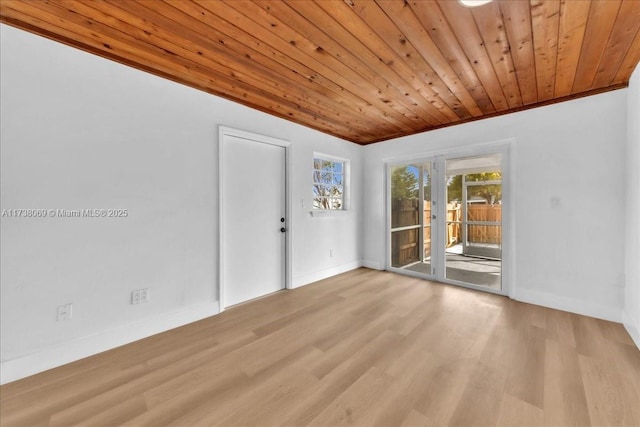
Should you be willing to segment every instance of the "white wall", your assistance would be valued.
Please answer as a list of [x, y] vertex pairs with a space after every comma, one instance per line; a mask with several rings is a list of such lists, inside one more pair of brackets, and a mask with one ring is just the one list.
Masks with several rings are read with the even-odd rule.
[[[127, 218], [1, 218], [1, 382], [7, 382], [127, 342], [217, 313], [217, 237], [218, 211], [217, 154], [218, 124], [293, 141], [292, 200], [293, 285], [299, 286], [361, 265], [361, 196], [352, 197], [349, 211], [338, 216], [310, 217], [312, 152], [317, 151], [351, 160], [353, 195], [362, 195], [361, 147], [292, 123], [6, 26], [0, 25], [1, 209], [128, 209]], [[130, 305], [131, 290], [148, 287], [152, 298], [148, 304]], [[73, 320], [56, 322], [56, 307], [73, 302]]]
[[[515, 210], [514, 215], [515, 229], [514, 298], [592, 316], [620, 321], [623, 303], [624, 217], [624, 163], [626, 132], [626, 90], [613, 92], [438, 130], [365, 147], [364, 170], [365, 195], [364, 200], [364, 264], [373, 267], [385, 267], [385, 202], [384, 198], [385, 160], [513, 138], [511, 158], [513, 163]], [[551, 208], [551, 198], [559, 199], [559, 206]]]
[[627, 96], [627, 134], [626, 157], [626, 201], [625, 210], [627, 215], [625, 225], [625, 275], [626, 281], [623, 323], [635, 342], [640, 349], [640, 66], [637, 66], [631, 78]]

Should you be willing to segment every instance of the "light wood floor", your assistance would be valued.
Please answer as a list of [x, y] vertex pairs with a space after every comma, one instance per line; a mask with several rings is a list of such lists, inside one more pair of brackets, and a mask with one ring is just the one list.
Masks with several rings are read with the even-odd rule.
[[361, 268], [293, 291], [286, 291], [230, 309], [225, 313], [1, 387], [1, 426], [74, 425], [182, 426], [201, 425], [231, 426], [346, 425], [379, 426], [511, 425], [586, 426], [640, 425], [640, 352], [619, 324], [520, 303], [501, 297]]

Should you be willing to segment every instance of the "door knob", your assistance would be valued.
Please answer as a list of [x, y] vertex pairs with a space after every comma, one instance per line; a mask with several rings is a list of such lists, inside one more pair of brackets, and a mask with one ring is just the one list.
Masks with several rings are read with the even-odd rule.
[[285, 218], [283, 216], [280, 220], [281, 222], [285, 222]]
[[286, 233], [286, 228], [285, 227], [281, 227], [280, 231], [284, 233], [285, 231]]

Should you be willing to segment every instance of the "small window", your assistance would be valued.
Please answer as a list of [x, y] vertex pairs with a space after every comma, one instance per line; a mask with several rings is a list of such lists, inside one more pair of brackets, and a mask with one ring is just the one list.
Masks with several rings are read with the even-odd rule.
[[344, 200], [345, 178], [345, 161], [327, 159], [315, 156], [313, 163], [313, 206], [314, 210], [345, 210]]

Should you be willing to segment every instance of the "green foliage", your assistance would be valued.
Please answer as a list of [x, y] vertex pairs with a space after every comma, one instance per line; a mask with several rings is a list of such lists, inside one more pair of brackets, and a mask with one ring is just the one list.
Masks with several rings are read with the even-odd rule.
[[419, 193], [418, 180], [417, 176], [413, 172], [409, 170], [409, 166], [397, 166], [392, 168], [391, 179], [391, 195], [393, 200], [402, 199], [409, 199], [418, 198]]
[[[485, 199], [489, 203], [496, 203], [500, 201], [502, 196], [502, 185], [482, 185], [480, 186], [468, 186], [468, 199], [475, 197], [480, 197]], [[447, 183], [447, 201], [450, 203], [455, 200], [460, 201], [462, 200], [462, 175], [456, 175], [451, 177]], [[501, 172], [488, 172], [486, 173], [466, 174], [466, 182], [471, 182], [501, 180]]]
[[[416, 166], [408, 165], [393, 167], [391, 173], [391, 196], [393, 200], [404, 199], [417, 199], [419, 196], [419, 186], [418, 171]], [[498, 203], [502, 197], [502, 189], [501, 185], [478, 185], [476, 186], [468, 186], [468, 199], [475, 197], [480, 197], [484, 199], [489, 203]], [[449, 178], [447, 184], [447, 202], [462, 201], [462, 175], [457, 175]], [[501, 172], [485, 172], [485, 173], [466, 174], [466, 182], [476, 182], [501, 180]], [[431, 186], [430, 179], [425, 179], [424, 190], [425, 200], [430, 200], [430, 196]]]

